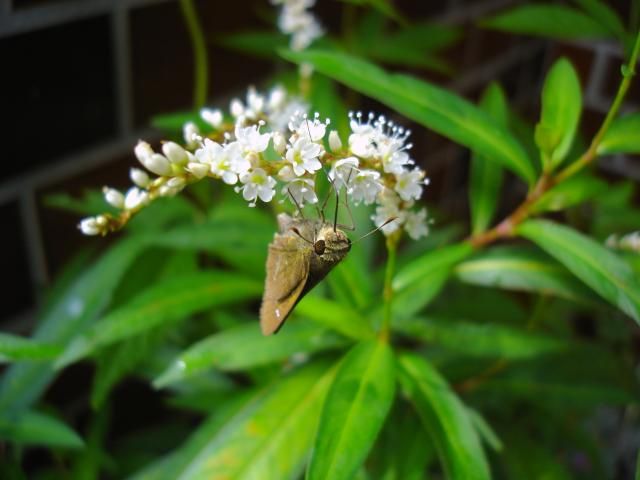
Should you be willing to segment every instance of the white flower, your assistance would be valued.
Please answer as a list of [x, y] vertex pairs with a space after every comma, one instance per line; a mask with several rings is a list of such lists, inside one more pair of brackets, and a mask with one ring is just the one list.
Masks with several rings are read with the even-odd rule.
[[319, 160], [319, 156], [323, 154], [323, 149], [321, 145], [314, 143], [307, 138], [303, 137], [299, 137], [295, 141], [287, 150], [286, 155], [286, 160], [291, 163], [295, 175], [302, 176], [306, 172], [313, 173], [323, 167]]
[[425, 207], [417, 212], [411, 211], [407, 211], [405, 215], [405, 220], [404, 227], [406, 231], [412, 239], [416, 240], [424, 236], [427, 236], [429, 232], [429, 228], [427, 222], [427, 212]]
[[253, 125], [246, 127], [242, 127], [236, 124], [235, 133], [236, 139], [243, 151], [247, 154], [258, 153], [263, 152], [267, 147], [272, 134], [269, 133], [260, 134], [258, 125]]
[[147, 173], [141, 169], [135, 168], [131, 168], [130, 173], [130, 178], [134, 184], [141, 188], [147, 188], [150, 183], [150, 179]]
[[231, 185], [237, 183], [239, 175], [246, 173], [251, 166], [250, 162], [242, 155], [238, 142], [234, 142], [222, 145], [209, 139], [205, 139], [203, 147], [195, 151], [195, 158], [201, 163], [210, 165], [210, 169], [211, 173], [219, 177], [226, 183]]
[[365, 159], [374, 157], [377, 152], [376, 138], [378, 133], [377, 131], [371, 123], [373, 119], [373, 114], [369, 115], [367, 123], [361, 123], [362, 113], [358, 111], [355, 115], [355, 121], [353, 112], [349, 112], [350, 122], [350, 127], [353, 133], [349, 137], [348, 141], [350, 150], [353, 154]]
[[103, 192], [106, 202], [116, 208], [121, 209], [124, 207], [125, 199], [124, 195], [119, 191], [112, 188], [104, 187]]
[[284, 132], [287, 128], [292, 118], [300, 115], [300, 112], [305, 112], [308, 110], [309, 106], [300, 99], [295, 97], [286, 100], [283, 105], [278, 108], [271, 109], [268, 113], [268, 121], [272, 130]]
[[314, 40], [319, 37], [324, 33], [322, 28], [316, 19], [307, 9], [312, 7], [315, 3], [315, 0], [288, 0], [280, 1], [276, 0], [271, 3], [283, 5], [280, 14], [278, 21], [278, 26], [283, 33], [292, 34], [290, 46], [294, 50], [298, 51], [303, 50]]
[[398, 197], [393, 191], [386, 189], [378, 196], [378, 204], [375, 213], [371, 218], [376, 226], [379, 227], [392, 218], [398, 219], [385, 225], [381, 229], [385, 235], [389, 235], [399, 229], [404, 219], [404, 212], [400, 210]]
[[244, 105], [239, 99], [235, 98], [231, 100], [230, 107], [230, 112], [232, 116], [236, 118], [241, 117], [244, 113]]
[[183, 137], [186, 144], [188, 148], [194, 148], [202, 139], [200, 135], [200, 131], [198, 127], [195, 123], [191, 122], [186, 122], [183, 127]]
[[309, 120], [306, 113], [296, 113], [291, 119], [289, 123], [289, 129], [297, 135], [301, 137], [305, 137], [312, 142], [320, 142], [324, 138], [326, 131], [326, 126], [331, 122], [327, 118], [324, 123], [319, 120], [319, 114], [316, 113], [313, 120]]
[[282, 86], [278, 85], [271, 90], [269, 95], [268, 106], [269, 110], [274, 111], [281, 110], [285, 105], [287, 94], [286, 90]]
[[347, 192], [351, 197], [352, 200], [356, 205], [363, 201], [367, 205], [375, 202], [377, 196], [384, 188], [380, 181], [380, 173], [373, 170], [358, 170], [348, 187]]
[[276, 180], [266, 174], [264, 170], [260, 168], [256, 168], [250, 172], [244, 174], [240, 176], [240, 181], [245, 185], [242, 187], [236, 187], [236, 191], [240, 192], [241, 190], [244, 199], [250, 202], [249, 206], [254, 207], [258, 198], [264, 202], [270, 202], [275, 194], [275, 190]]
[[174, 142], [170, 141], [163, 143], [162, 150], [164, 154], [168, 159], [172, 163], [176, 165], [183, 166], [187, 164], [189, 160], [187, 153], [181, 146]]
[[96, 217], [89, 217], [82, 219], [78, 226], [78, 227], [84, 235], [88, 235], [91, 236], [100, 234], [102, 230], [101, 226], [98, 221]]
[[293, 173], [293, 168], [289, 165], [285, 165], [285, 166], [281, 168], [278, 172], [277, 176], [283, 181], [287, 182], [291, 182], [297, 178], [294, 172]]
[[136, 187], [131, 187], [128, 191], [125, 197], [124, 202], [124, 207], [128, 210], [132, 210], [137, 208], [147, 203], [149, 199], [148, 192], [140, 189]]
[[420, 199], [422, 192], [422, 185], [424, 185], [424, 172], [418, 168], [411, 170], [404, 170], [400, 173], [396, 175], [396, 181], [395, 190], [403, 200], [407, 201]]
[[314, 180], [299, 178], [287, 183], [289, 184], [282, 189], [282, 194], [286, 196], [290, 201], [300, 207], [302, 207], [306, 201], [306, 203], [314, 204], [319, 201], [315, 192]]
[[201, 118], [215, 129], [219, 129], [223, 122], [223, 115], [220, 109], [211, 109], [205, 108], [200, 111]]
[[332, 130], [329, 135], [329, 146], [332, 152], [337, 152], [341, 150], [342, 148], [342, 143], [338, 133], [336, 130]]
[[348, 188], [348, 184], [353, 180], [358, 171], [359, 160], [355, 157], [349, 157], [336, 161], [329, 173], [329, 177], [334, 183], [335, 188], [340, 189], [343, 187]]

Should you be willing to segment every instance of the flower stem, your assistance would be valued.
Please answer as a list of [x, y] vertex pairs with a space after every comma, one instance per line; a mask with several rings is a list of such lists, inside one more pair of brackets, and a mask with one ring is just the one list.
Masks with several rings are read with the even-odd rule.
[[208, 91], [208, 56], [204, 34], [195, 8], [193, 0], [180, 0], [179, 4], [190, 36], [194, 57], [194, 80], [193, 101], [194, 109], [199, 110], [205, 105]]
[[380, 333], [380, 339], [388, 340], [391, 328], [392, 310], [393, 291], [392, 284], [393, 277], [395, 270], [397, 246], [399, 239], [399, 235], [395, 233], [386, 238], [387, 258], [385, 272], [383, 296], [384, 306], [384, 314], [382, 327]]

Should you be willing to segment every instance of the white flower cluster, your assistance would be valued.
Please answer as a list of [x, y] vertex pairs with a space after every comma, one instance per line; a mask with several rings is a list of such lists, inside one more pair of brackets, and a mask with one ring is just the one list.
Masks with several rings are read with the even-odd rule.
[[[364, 120], [360, 113], [350, 115], [351, 133], [345, 148], [336, 130], [329, 131], [330, 120], [321, 120], [318, 112], [311, 118], [305, 113], [306, 107], [298, 98], [288, 96], [282, 88], [276, 87], [267, 95], [261, 95], [250, 88], [245, 102], [234, 98], [229, 109], [234, 121], [225, 123], [224, 114], [219, 110], [203, 109], [200, 114], [213, 131], [203, 134], [193, 122], [184, 126], [185, 148], [173, 142], [163, 142], [162, 153], [155, 152], [148, 143], [140, 141], [133, 151], [146, 171], [133, 167], [130, 177], [135, 185], [125, 193], [106, 187], [104, 193], [106, 201], [120, 211], [119, 215], [104, 214], [82, 220], [79, 228], [87, 235], [105, 234], [119, 229], [136, 213], [156, 198], [176, 195], [187, 185], [207, 177], [218, 179], [234, 188], [253, 207], [259, 202], [271, 202], [279, 191], [282, 198], [301, 208], [308, 204], [317, 204], [316, 175], [327, 175], [338, 192], [345, 192], [347, 199], [356, 204], [377, 205], [372, 220], [379, 227], [392, 218], [396, 219], [381, 228], [387, 236], [402, 227], [414, 240], [428, 233], [426, 210], [412, 211], [415, 202], [421, 198], [423, 186], [427, 184], [424, 171], [415, 166], [408, 153], [411, 145], [406, 143], [409, 132], [382, 117], [371, 114]], [[147, 172], [157, 175], [152, 179]]]
[[622, 236], [615, 234], [610, 235], [606, 240], [606, 244], [609, 248], [613, 248], [621, 250], [625, 250], [637, 252], [640, 252], [640, 231], [636, 231]]
[[322, 27], [313, 14], [307, 11], [315, 5], [315, 0], [270, 0], [273, 5], [282, 5], [278, 22], [278, 27], [283, 33], [291, 35], [290, 48], [295, 51], [301, 51], [305, 49], [317, 38], [323, 35], [324, 31]]

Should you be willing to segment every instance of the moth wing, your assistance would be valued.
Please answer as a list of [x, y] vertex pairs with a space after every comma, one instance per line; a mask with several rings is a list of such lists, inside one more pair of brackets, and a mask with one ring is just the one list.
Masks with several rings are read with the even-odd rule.
[[263, 334], [268, 335], [277, 332], [293, 309], [303, 291], [309, 275], [309, 258], [310, 248], [305, 245], [301, 246], [296, 238], [284, 236], [278, 236], [269, 247], [267, 262], [265, 286], [260, 312], [260, 323]]

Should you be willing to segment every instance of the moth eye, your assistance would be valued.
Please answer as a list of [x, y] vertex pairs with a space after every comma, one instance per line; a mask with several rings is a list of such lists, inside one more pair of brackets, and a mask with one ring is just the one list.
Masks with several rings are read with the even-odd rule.
[[314, 250], [317, 255], [321, 255], [324, 253], [325, 249], [325, 241], [323, 240], [317, 240], [314, 244]]

